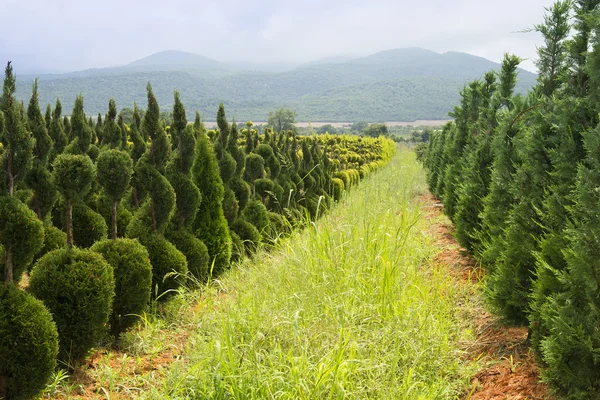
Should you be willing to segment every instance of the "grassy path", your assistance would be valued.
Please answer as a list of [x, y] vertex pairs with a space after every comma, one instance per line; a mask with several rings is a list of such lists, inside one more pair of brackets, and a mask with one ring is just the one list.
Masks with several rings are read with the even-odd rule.
[[280, 250], [265, 254], [224, 276], [218, 287], [209, 288], [197, 305], [196, 327], [183, 361], [172, 366], [162, 390], [148, 397], [261, 399], [266, 398], [291, 399], [391, 398], [398, 399], [449, 399], [458, 397], [465, 382], [466, 368], [460, 357], [459, 343], [463, 337], [461, 319], [454, 305], [463, 294], [457, 285], [441, 271], [427, 267], [438, 249], [425, 234], [419, 195], [425, 190], [423, 173], [412, 152], [400, 151], [388, 166], [370, 177], [354, 190], [328, 215], [313, 226], [284, 241]]
[[202, 290], [175, 297], [161, 310], [150, 315], [140, 327], [123, 336], [122, 351], [100, 351], [92, 360], [89, 367], [67, 381], [58, 382], [48, 393], [48, 398], [249, 399], [452, 399], [463, 397], [478, 366], [464, 356], [465, 344], [474, 340], [469, 311], [473, 290], [441, 268], [437, 259], [441, 248], [432, 229], [437, 223], [427, 216], [430, 205], [423, 200], [425, 189], [424, 173], [413, 152], [400, 149], [389, 165], [369, 177], [353, 190], [326, 216], [308, 228], [283, 241], [279, 250], [260, 254]]

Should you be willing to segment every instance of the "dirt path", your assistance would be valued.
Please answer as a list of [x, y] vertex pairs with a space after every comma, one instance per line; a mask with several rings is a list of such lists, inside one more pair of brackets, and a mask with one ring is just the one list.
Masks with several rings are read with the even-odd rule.
[[474, 341], [464, 344], [465, 358], [472, 360], [480, 360], [483, 367], [471, 380], [471, 387], [465, 388], [464, 400], [487, 400], [552, 399], [545, 384], [539, 382], [539, 369], [527, 344], [527, 327], [506, 327], [500, 324], [497, 319], [486, 311], [480, 300], [481, 292], [479, 284], [484, 277], [484, 272], [457, 242], [453, 235], [454, 228], [449, 220], [443, 215], [441, 202], [428, 193], [421, 197], [425, 211], [425, 218], [430, 222], [427, 234], [431, 235], [441, 249], [435, 258], [434, 264], [449, 271], [462, 284], [469, 285], [478, 300], [474, 309], [468, 311], [476, 336]]

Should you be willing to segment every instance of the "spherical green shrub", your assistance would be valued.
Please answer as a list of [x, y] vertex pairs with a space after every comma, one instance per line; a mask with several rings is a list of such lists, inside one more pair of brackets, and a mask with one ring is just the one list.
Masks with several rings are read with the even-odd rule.
[[116, 338], [127, 329], [135, 324], [146, 307], [150, 298], [152, 278], [152, 267], [147, 249], [135, 239], [120, 238], [115, 240], [105, 240], [95, 243], [90, 249], [100, 254], [114, 268], [115, 288], [115, 295], [111, 315], [109, 319], [112, 335]]
[[246, 158], [246, 163], [244, 175], [245, 180], [249, 182], [254, 182], [257, 178], [262, 178], [264, 174], [265, 160], [259, 154], [251, 153]]
[[175, 291], [185, 282], [188, 270], [186, 256], [160, 234], [151, 234], [140, 238], [141, 243], [145, 246], [148, 251], [152, 268], [152, 297], [164, 300], [173, 295]]
[[75, 245], [83, 248], [87, 248], [91, 246], [96, 242], [107, 238], [108, 228], [105, 219], [99, 214], [83, 203], [77, 203], [73, 208], [73, 232]]
[[187, 262], [188, 271], [194, 276], [198, 282], [203, 283], [208, 279], [209, 272], [209, 256], [207, 247], [203, 242], [188, 231], [184, 229], [171, 228], [167, 232], [167, 238], [179, 251], [185, 255]]
[[232, 229], [237, 235], [241, 241], [246, 255], [250, 256], [255, 253], [260, 243], [261, 237], [260, 233], [254, 225], [242, 219], [237, 219], [232, 225]]
[[[48, 253], [54, 250], [65, 248], [67, 244], [66, 236], [65, 232], [51, 225], [45, 227], [44, 243], [42, 248], [36, 255], [34, 261], [36, 261], [43, 256]], [[29, 271], [33, 268], [33, 264], [30, 265]]]
[[22, 400], [36, 398], [46, 386], [56, 366], [56, 359], [58, 351], [58, 336], [55, 323], [43, 303], [32, 296], [17, 288], [12, 284], [0, 286], [0, 376], [5, 379], [7, 394], [6, 400]]
[[[44, 231], [42, 222], [38, 219], [35, 213], [19, 200], [11, 196], [0, 196], [0, 243], [4, 248], [5, 251], [12, 251], [13, 257], [13, 281], [18, 282], [23, 272], [25, 272], [32, 261], [36, 253], [42, 248]], [[4, 281], [5, 270], [4, 257], [0, 261], [0, 278]]]
[[265, 235], [270, 222], [267, 209], [265, 207], [260, 201], [254, 200], [249, 202], [245, 209], [243, 211], [241, 217], [246, 221], [254, 225], [261, 235]]
[[37, 298], [43, 301], [50, 311], [57, 326], [60, 346], [59, 353], [59, 359], [71, 366], [83, 360], [90, 350], [105, 333], [105, 325], [110, 314], [115, 291], [115, 285], [113, 269], [99, 253], [74, 247], [70, 250], [66, 249], [55, 250], [43, 256], [35, 265], [31, 273], [29, 290]]

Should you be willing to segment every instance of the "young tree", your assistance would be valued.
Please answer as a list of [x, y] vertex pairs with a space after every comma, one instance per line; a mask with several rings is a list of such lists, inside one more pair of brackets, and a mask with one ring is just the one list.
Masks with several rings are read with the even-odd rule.
[[227, 269], [230, 261], [232, 248], [230, 234], [227, 222], [224, 216], [222, 203], [224, 195], [224, 189], [223, 182], [219, 174], [217, 159], [207, 136], [201, 132], [197, 143], [195, 160], [192, 170], [192, 177], [202, 196], [202, 201], [192, 226], [197, 237], [206, 244], [210, 258], [209, 264], [213, 265], [212, 270], [213, 274], [217, 274]]

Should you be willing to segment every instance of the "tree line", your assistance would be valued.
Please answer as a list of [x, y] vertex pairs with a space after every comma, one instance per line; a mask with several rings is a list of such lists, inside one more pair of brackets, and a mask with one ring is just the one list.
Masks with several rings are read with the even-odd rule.
[[505, 55], [500, 73], [487, 73], [482, 79], [471, 82], [461, 92], [461, 100], [451, 113], [455, 121], [446, 125], [442, 132], [434, 133], [427, 149], [421, 156], [428, 171], [428, 183], [431, 192], [442, 200], [445, 212], [455, 225], [457, 239], [486, 270], [485, 291], [488, 305], [508, 322], [528, 325], [530, 342], [543, 366], [543, 378], [552, 384], [557, 393], [573, 399], [595, 398], [600, 395], [600, 330], [600, 233], [600, 96], [600, 20], [598, 16], [598, 0], [557, 1], [547, 9], [542, 23], [533, 27], [545, 40], [538, 50], [537, 67], [539, 71], [537, 85], [526, 95], [515, 95], [513, 91], [517, 78], [516, 69], [521, 60], [517, 56]]
[[111, 98], [107, 113], [94, 119], [85, 115], [83, 97], [77, 96], [70, 119], [63, 116], [60, 99], [43, 113], [39, 106], [37, 80], [27, 107], [15, 99], [15, 76], [10, 61], [6, 68], [0, 107], [0, 250], [0, 302], [0, 399], [26, 399], [38, 396], [58, 363], [69, 369], [76, 368], [107, 333], [117, 342], [120, 334], [135, 324], [150, 301], [164, 301], [182, 288], [205, 282], [262, 248], [271, 249], [282, 238], [320, 216], [367, 174], [384, 164], [396, 149], [389, 139], [325, 135], [302, 138], [284, 126], [279, 132], [268, 128], [261, 136], [249, 121], [241, 131], [235, 121], [228, 123], [222, 103], [217, 112], [218, 129], [206, 130], [198, 112], [190, 124], [178, 92], [174, 92], [174, 104], [170, 126], [164, 122], [150, 83], [147, 87], [147, 109], [143, 112], [135, 104], [129, 125]]

